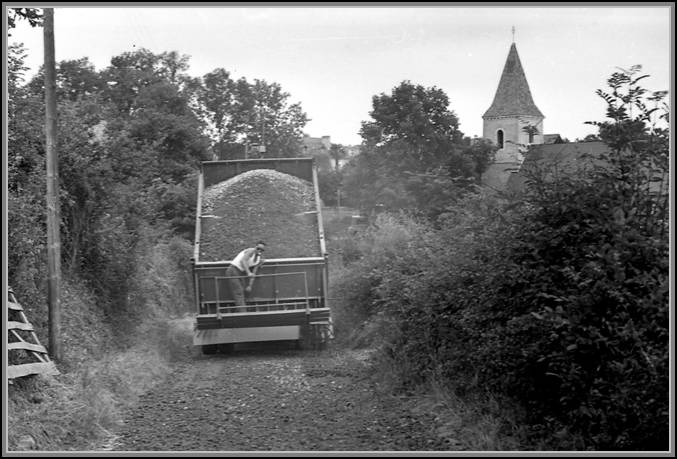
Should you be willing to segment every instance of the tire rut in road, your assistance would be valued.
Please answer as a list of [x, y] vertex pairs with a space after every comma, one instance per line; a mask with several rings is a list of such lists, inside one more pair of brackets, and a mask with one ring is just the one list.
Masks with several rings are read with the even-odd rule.
[[395, 397], [380, 394], [366, 374], [364, 365], [356, 351], [332, 350], [318, 352], [290, 350], [279, 347], [239, 351], [229, 355], [202, 356], [177, 363], [176, 368], [167, 380], [142, 397], [137, 405], [126, 413], [124, 426], [120, 429], [114, 450], [125, 451], [420, 451], [444, 450], [444, 444], [434, 433], [430, 419], [422, 415], [415, 415]]

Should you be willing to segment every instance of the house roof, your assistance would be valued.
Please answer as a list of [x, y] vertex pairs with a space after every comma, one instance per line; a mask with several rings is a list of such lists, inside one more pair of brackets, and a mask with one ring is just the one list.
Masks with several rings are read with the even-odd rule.
[[592, 141], [590, 142], [574, 142], [558, 144], [544, 144], [532, 145], [524, 161], [523, 166], [529, 167], [530, 164], [541, 163], [546, 162], [552, 164], [568, 164], [581, 159], [585, 156], [597, 157], [610, 151], [608, 145], [600, 141]]
[[605, 162], [600, 159], [604, 153], [610, 152], [609, 147], [603, 142], [597, 141], [581, 142], [543, 144], [531, 145], [518, 172], [511, 174], [506, 185], [509, 192], [522, 192], [525, 188], [528, 175], [537, 171], [542, 170], [551, 175], [556, 172], [563, 173], [573, 173], [587, 166], [601, 165]]
[[533, 100], [517, 51], [515, 43], [512, 43], [493, 102], [489, 109], [484, 113], [483, 118], [505, 116], [534, 116], [543, 117], [542, 113], [536, 106]]
[[326, 149], [326, 146], [321, 138], [316, 138], [307, 136], [303, 138], [303, 145], [307, 146], [310, 149]]
[[550, 144], [561, 143], [564, 141], [563, 140], [559, 134], [544, 134], [543, 137], [543, 143], [546, 144]]

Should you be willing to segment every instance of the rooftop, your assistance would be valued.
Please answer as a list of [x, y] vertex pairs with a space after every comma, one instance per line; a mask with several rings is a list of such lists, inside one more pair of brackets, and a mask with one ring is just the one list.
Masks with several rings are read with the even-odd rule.
[[536, 106], [533, 100], [517, 51], [515, 43], [512, 43], [496, 93], [492, 104], [482, 117], [485, 118], [490, 117], [511, 116], [537, 116], [543, 118], [543, 114]]

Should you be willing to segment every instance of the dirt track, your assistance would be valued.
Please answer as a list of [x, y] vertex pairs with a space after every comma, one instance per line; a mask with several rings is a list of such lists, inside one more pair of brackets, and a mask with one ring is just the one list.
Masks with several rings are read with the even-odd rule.
[[449, 450], [450, 446], [435, 434], [434, 421], [431, 415], [415, 414], [410, 400], [388, 395], [380, 395], [365, 370], [366, 352], [344, 350], [298, 351], [287, 345], [268, 343], [252, 349], [236, 349], [234, 353], [203, 356], [193, 352], [182, 357], [166, 381], [144, 396], [134, 408], [125, 413], [123, 426], [116, 432], [117, 438], [110, 448], [114, 451], [432, 451]]

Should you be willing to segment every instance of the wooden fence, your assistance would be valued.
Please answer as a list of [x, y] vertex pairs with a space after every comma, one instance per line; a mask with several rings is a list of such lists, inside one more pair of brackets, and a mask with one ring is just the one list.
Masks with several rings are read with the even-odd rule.
[[7, 311], [8, 347], [8, 359], [7, 378], [12, 379], [38, 374], [54, 375], [59, 373], [53, 361], [50, 360], [47, 350], [41, 345], [32, 325], [28, 320], [21, 305], [17, 301], [11, 288], [8, 288]]

